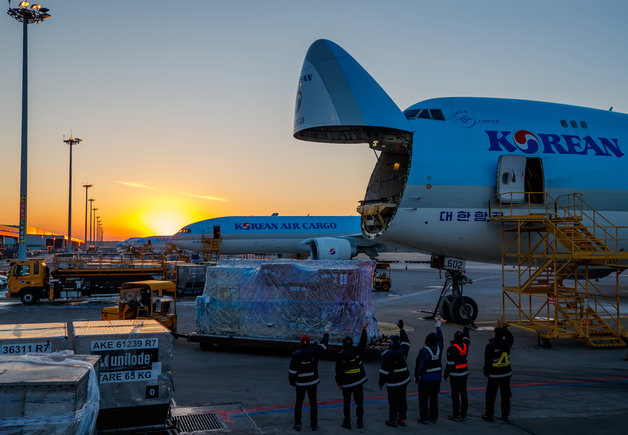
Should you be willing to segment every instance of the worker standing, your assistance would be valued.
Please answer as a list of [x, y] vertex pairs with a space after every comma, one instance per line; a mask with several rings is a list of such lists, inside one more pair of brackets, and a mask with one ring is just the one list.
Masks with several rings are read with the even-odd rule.
[[343, 349], [339, 352], [336, 363], [336, 374], [335, 378], [339, 388], [343, 392], [344, 414], [344, 418], [341, 426], [346, 429], [351, 429], [351, 417], [350, 413], [351, 399], [352, 395], [356, 405], [357, 429], [363, 428], [363, 417], [364, 413], [363, 402], [364, 397], [363, 390], [363, 385], [367, 380], [367, 376], [362, 361], [361, 356], [365, 350], [367, 342], [367, 335], [366, 330], [368, 322], [363, 325], [359, 343], [356, 349], [353, 345], [353, 339], [348, 336], [343, 339]]
[[418, 385], [419, 413], [419, 422], [423, 424], [428, 424], [428, 422], [436, 422], [438, 417], [438, 397], [440, 390], [440, 384], [442, 376], [442, 369], [441, 360], [443, 349], [443, 337], [441, 329], [441, 321], [437, 319], [435, 322], [436, 332], [432, 332], [427, 335], [425, 341], [425, 346], [419, 351], [415, 367], [415, 381]]
[[488, 379], [485, 397], [485, 412], [482, 418], [487, 421], [494, 422], [494, 406], [498, 389], [500, 390], [501, 396], [501, 420], [508, 421], [510, 410], [510, 399], [511, 395], [510, 384], [512, 373], [510, 362], [510, 353], [513, 342], [513, 335], [500, 319], [498, 322], [498, 327], [494, 329], [494, 336], [485, 347], [484, 364], [484, 374]]
[[468, 408], [467, 383], [468, 375], [468, 363], [467, 359], [470, 342], [469, 329], [466, 324], [462, 331], [456, 331], [450, 346], [447, 351], [447, 364], [445, 368], [444, 377], [445, 381], [451, 375], [450, 381], [453, 409], [453, 414], [448, 417], [455, 421], [465, 421]]
[[318, 360], [322, 351], [325, 350], [329, 339], [329, 334], [326, 330], [320, 343], [311, 345], [309, 336], [303, 334], [300, 340], [301, 348], [294, 352], [291, 358], [289, 370], [289, 383], [296, 388], [296, 399], [294, 411], [294, 424], [293, 429], [297, 431], [301, 431], [302, 405], [307, 391], [310, 407], [310, 424], [313, 431], [318, 430], [317, 417], [318, 419], [317, 398], [317, 386], [320, 381], [318, 373]]
[[394, 427], [401, 426], [406, 426], [407, 412], [406, 390], [411, 378], [406, 361], [410, 346], [409, 339], [406, 332], [403, 328], [404, 324], [403, 320], [400, 320], [396, 323], [400, 330], [399, 335], [394, 335], [390, 337], [391, 341], [390, 347], [382, 355], [382, 361], [379, 378], [379, 384], [380, 390], [384, 385], [387, 387], [389, 410], [389, 418], [384, 422], [388, 426]]

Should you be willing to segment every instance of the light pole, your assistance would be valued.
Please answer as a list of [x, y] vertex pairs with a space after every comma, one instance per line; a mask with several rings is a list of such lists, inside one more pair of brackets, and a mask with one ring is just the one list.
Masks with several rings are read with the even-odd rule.
[[50, 17], [48, 13], [50, 9], [44, 8], [38, 4], [31, 5], [25, 1], [19, 2], [19, 7], [15, 8], [11, 8], [11, 0], [9, 0], [9, 4], [8, 15], [14, 18], [19, 22], [23, 23], [23, 59], [22, 90], [22, 115], [21, 138], [21, 157], [20, 180], [20, 216], [18, 246], [18, 260], [26, 260], [26, 238], [27, 216], [27, 154], [28, 150], [27, 141], [28, 113], [28, 74], [27, 25], [34, 22], [38, 23]]
[[95, 207], [91, 210], [93, 211], [92, 221], [91, 225], [93, 229], [93, 236], [92, 241], [94, 244], [95, 247], [96, 245], [96, 241], [97, 237], [96, 232], [96, 211], [99, 209]]
[[68, 218], [68, 235], [67, 252], [70, 253], [72, 252], [71, 229], [72, 203], [72, 149], [73, 145], [76, 145], [82, 141], [82, 139], [78, 138], [71, 137], [63, 141], [65, 143], [69, 145], [70, 152], [69, 155], [69, 195]]
[[100, 216], [96, 216], [97, 235], [97, 239], [96, 246], [100, 246]]
[[84, 187], [86, 192], [85, 201], [85, 225], [84, 246], [84, 251], [87, 252], [88, 246], [87, 234], [88, 204], [88, 189], [94, 186], [91, 184], [85, 184], [81, 187]]
[[92, 235], [92, 223], [93, 205], [93, 201], [95, 201], [95, 199], [91, 198], [93, 199], [89, 199], [90, 206], [89, 229], [89, 245], [91, 245]]

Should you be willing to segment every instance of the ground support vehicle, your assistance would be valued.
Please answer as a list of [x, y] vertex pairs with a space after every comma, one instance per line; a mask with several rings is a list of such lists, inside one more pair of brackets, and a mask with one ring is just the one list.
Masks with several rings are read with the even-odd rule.
[[379, 291], [389, 291], [391, 284], [391, 268], [389, 263], [385, 262], [377, 262], [373, 275], [373, 286], [374, 290]]
[[145, 281], [133, 281], [122, 284], [120, 291], [118, 305], [113, 307], [104, 307], [102, 311], [102, 320], [154, 319], [170, 330], [175, 332], [177, 327], [176, 298], [176, 286], [172, 281], [154, 280], [147, 280]]
[[7, 297], [19, 297], [23, 303], [29, 305], [35, 303], [42, 298], [51, 300], [59, 298], [68, 298], [111, 293], [117, 292], [122, 284], [129, 281], [161, 279], [167, 276], [167, 266], [165, 261], [159, 257], [155, 258], [147, 258], [142, 256], [116, 255], [75, 255], [59, 254], [54, 257], [52, 272], [43, 259], [35, 258], [14, 261], [11, 265], [9, 276]]

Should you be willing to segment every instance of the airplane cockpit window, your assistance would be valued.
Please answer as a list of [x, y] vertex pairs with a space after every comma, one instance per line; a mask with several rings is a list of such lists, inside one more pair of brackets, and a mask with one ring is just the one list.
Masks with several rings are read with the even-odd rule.
[[407, 119], [411, 119], [415, 118], [419, 111], [419, 109], [409, 109], [404, 112], [404, 114]]
[[431, 119], [430, 113], [429, 113], [428, 109], [424, 109], [419, 113], [418, 118], [425, 119]]
[[441, 109], [412, 109], [404, 111], [404, 114], [407, 119], [413, 119], [417, 118], [422, 119], [428, 119], [444, 121], [445, 118]]
[[185, 228], [181, 229], [178, 233], [190, 233], [191, 231], [191, 229], [189, 228]]
[[445, 119], [444, 117], [441, 109], [430, 109], [431, 118], [435, 120], [440, 120], [444, 121]]

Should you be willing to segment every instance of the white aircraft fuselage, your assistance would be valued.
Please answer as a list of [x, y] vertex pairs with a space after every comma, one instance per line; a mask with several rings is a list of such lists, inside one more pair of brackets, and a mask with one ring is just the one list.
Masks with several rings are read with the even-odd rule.
[[[459, 97], [430, 99], [411, 106], [402, 112], [376, 82], [350, 55], [332, 41], [320, 40], [312, 44], [306, 56], [299, 81], [295, 111], [294, 137], [302, 140], [335, 143], [366, 143], [379, 154], [364, 197], [358, 209], [362, 213], [361, 229], [365, 238], [437, 255], [451, 256], [479, 261], [501, 262], [501, 229], [499, 224], [489, 222], [490, 213], [501, 213], [495, 195], [500, 194], [514, 203], [523, 202], [522, 192], [539, 192], [538, 210], [544, 209], [545, 193], [555, 198], [561, 195], [580, 193], [585, 202], [615, 225], [628, 225], [628, 119], [628, 115], [602, 110], [551, 103], [508, 99]], [[619, 248], [627, 249], [625, 232]]]
[[278, 254], [282, 256], [294, 256], [311, 257], [315, 259], [330, 259], [347, 260], [361, 252], [368, 252], [376, 246], [376, 242], [364, 239], [360, 232], [360, 216], [282, 216], [274, 215], [272, 216], [237, 216], [213, 218], [185, 226], [172, 237], [171, 242], [181, 249], [199, 252], [203, 251], [203, 239], [220, 238], [220, 253], [225, 254]]

